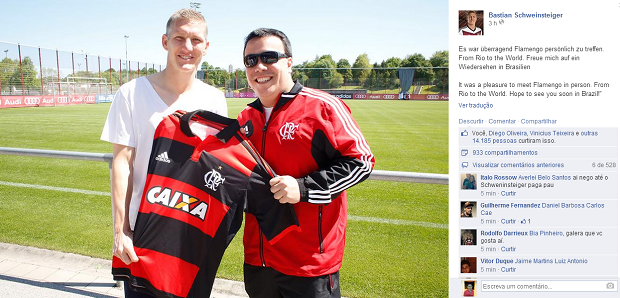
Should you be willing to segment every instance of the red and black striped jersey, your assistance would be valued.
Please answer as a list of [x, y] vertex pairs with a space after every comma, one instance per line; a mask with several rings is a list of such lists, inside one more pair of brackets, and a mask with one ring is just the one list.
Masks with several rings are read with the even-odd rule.
[[[134, 231], [134, 247], [140, 261], [127, 265], [114, 256], [112, 272], [116, 280], [126, 280], [135, 289], [160, 297], [209, 297], [219, 264], [226, 248], [242, 224], [244, 210], [257, 218], [259, 227], [270, 243], [275, 243], [287, 233], [300, 228], [293, 208], [290, 204], [280, 204], [269, 191], [269, 181], [274, 175], [269, 167], [240, 132], [238, 122], [207, 111], [200, 110], [189, 113], [179, 111], [165, 118], [158, 126], [155, 133], [146, 182]], [[207, 134], [203, 140], [192, 132], [195, 126]]]

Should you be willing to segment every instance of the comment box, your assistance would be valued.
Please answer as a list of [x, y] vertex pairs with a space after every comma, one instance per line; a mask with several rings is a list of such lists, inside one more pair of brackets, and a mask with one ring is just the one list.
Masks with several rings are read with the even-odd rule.
[[617, 285], [618, 284], [617, 280], [482, 280], [480, 283], [480, 290], [483, 292], [618, 292]]

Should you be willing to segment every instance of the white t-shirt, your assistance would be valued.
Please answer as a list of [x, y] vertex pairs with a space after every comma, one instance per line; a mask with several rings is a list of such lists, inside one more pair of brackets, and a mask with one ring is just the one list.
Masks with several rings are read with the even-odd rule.
[[461, 35], [482, 35], [482, 31], [479, 27], [475, 27], [474, 31], [467, 26], [464, 27], [460, 28], [459, 33]]
[[198, 80], [193, 83], [192, 91], [183, 95], [171, 106], [166, 105], [156, 92], [146, 77], [140, 77], [123, 85], [116, 94], [103, 129], [101, 140], [113, 143], [135, 148], [135, 155], [133, 167], [133, 190], [129, 210], [130, 229], [134, 229], [143, 189], [145, 185], [149, 159], [151, 152], [155, 129], [164, 117], [178, 110], [192, 111], [198, 109], [208, 110], [228, 118], [226, 101], [223, 93], [215, 88]]
[[264, 107], [265, 117], [266, 121], [268, 121], [270, 117], [273, 110], [273, 107], [268, 108]]

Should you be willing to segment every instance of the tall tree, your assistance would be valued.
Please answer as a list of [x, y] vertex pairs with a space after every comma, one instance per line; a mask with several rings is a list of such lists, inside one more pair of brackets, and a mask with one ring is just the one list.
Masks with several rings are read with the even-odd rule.
[[343, 85], [344, 80], [342, 75], [336, 71], [336, 63], [330, 55], [323, 55], [318, 57], [313, 61], [308, 63], [304, 63], [306, 68], [307, 68], [306, 73], [309, 79], [308, 84], [312, 87], [323, 89], [332, 88], [338, 88]]
[[432, 81], [434, 78], [434, 72], [432, 68], [432, 64], [421, 54], [417, 53], [417, 54], [407, 56], [403, 61], [402, 67], [425, 67], [423, 68], [416, 68], [414, 75], [414, 80], [421, 80], [425, 82]]
[[32, 59], [28, 57], [24, 57], [21, 64], [21, 70], [20, 72], [19, 61], [15, 60], [16, 66], [9, 80], [9, 84], [13, 86], [18, 89], [21, 89], [22, 85], [22, 77], [24, 89], [34, 91], [40, 91], [40, 80], [37, 79], [37, 72], [34, 65]]
[[399, 87], [398, 70], [402, 63], [402, 59], [397, 57], [392, 57], [380, 63], [380, 67], [384, 69], [379, 73], [377, 75], [378, 78], [383, 78], [384, 82], [383, 83], [386, 89], [394, 89]]
[[342, 75], [344, 80], [349, 81], [353, 78], [352, 70], [351, 69], [351, 65], [348, 60], [343, 58], [344, 59], [340, 59], [336, 64], [337, 69], [338, 67], [338, 72]]
[[10, 90], [9, 86], [11, 78], [13, 75], [16, 69], [19, 71], [19, 65], [17, 60], [14, 60], [9, 58], [5, 58], [0, 61], [0, 81], [2, 85], [2, 90]]
[[358, 81], [361, 85], [364, 83], [371, 73], [372, 67], [369, 61], [368, 55], [365, 53], [359, 55], [356, 59], [352, 67], [353, 69], [352, 71], [353, 79]]
[[430, 60], [432, 66], [435, 67], [448, 67], [449, 65], [449, 51], [445, 50], [443, 51], [438, 51], [433, 54], [429, 60]]
[[223, 69], [219, 67], [215, 67], [209, 64], [208, 62], [204, 61], [201, 66], [201, 70], [207, 71], [206, 75], [208, 76], [208, 83], [211, 85], [220, 87], [224, 87], [227, 76], [226, 70]]
[[[449, 77], [447, 68], [442, 68], [440, 69], [435, 69], [436, 81], [436, 85], [439, 90], [437, 91], [443, 93], [448, 92], [449, 86]], [[434, 53], [430, 59], [431, 64], [435, 67], [449, 67], [449, 51], [445, 50], [446, 51], [438, 51]]]

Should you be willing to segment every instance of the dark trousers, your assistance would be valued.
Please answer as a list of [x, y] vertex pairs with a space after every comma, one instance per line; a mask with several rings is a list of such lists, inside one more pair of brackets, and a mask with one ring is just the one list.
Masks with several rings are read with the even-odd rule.
[[340, 298], [339, 272], [327, 275], [315, 277], [304, 277], [285, 275], [269, 267], [263, 267], [244, 264], [244, 276], [245, 288], [250, 298]]
[[126, 281], [124, 281], [124, 286], [125, 298], [153, 298], [154, 296], [141, 292], [132, 290], [130, 287], [129, 283]]

